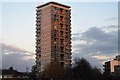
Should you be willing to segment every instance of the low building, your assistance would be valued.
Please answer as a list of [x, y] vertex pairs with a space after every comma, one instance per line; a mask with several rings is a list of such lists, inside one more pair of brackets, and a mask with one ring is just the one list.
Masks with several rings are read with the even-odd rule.
[[111, 75], [111, 74], [114, 75], [116, 73], [118, 73], [118, 71], [120, 68], [120, 55], [117, 55], [119, 56], [115, 56], [117, 57], [113, 60], [105, 62], [104, 69], [104, 74]]
[[120, 65], [116, 65], [118, 66], [115, 66], [115, 75], [119, 76], [120, 78]]
[[4, 69], [0, 70], [2, 71], [2, 80], [7, 80], [5, 79], [9, 80], [7, 79], [12, 80], [17, 80], [21, 79], [21, 80], [26, 78], [26, 76], [22, 73], [15, 70], [11, 67], [8, 69]]

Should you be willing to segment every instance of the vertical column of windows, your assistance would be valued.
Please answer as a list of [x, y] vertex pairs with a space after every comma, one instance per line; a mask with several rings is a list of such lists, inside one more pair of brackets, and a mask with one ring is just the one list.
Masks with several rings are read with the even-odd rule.
[[41, 33], [40, 34], [41, 30], [41, 26], [40, 28], [41, 24], [41, 10], [37, 10], [36, 16], [37, 14], [36, 20], [37, 18], [36, 23], [36, 27], [37, 25], [36, 30], [36, 61], [37, 59], [36, 64], [40, 66], [41, 64], [41, 60], [40, 62], [41, 58], [41, 52], [40, 41], [41, 41], [40, 37]]

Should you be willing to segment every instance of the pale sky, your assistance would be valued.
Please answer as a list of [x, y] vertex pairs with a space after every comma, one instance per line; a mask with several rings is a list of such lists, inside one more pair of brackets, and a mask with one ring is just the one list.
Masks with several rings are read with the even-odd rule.
[[[98, 63], [94, 64], [95, 65], [101, 68], [102, 64], [105, 60], [108, 60], [114, 58], [113, 54], [117, 55], [117, 45], [115, 46], [114, 44], [109, 47], [108, 46], [104, 47], [109, 51], [105, 52], [102, 51], [103, 45], [104, 44], [108, 44], [110, 41], [109, 40], [114, 41], [116, 45], [117, 43], [117, 36], [116, 38], [117, 33], [116, 33], [118, 22], [118, 18], [117, 20], [118, 14], [118, 3], [116, 2], [75, 2], [71, 1], [73, 2], [59, 2], [70, 6], [71, 6], [71, 16], [72, 38], [72, 48], [73, 58], [77, 57], [75, 56], [81, 57], [85, 57], [92, 62], [92, 61], [97, 60]], [[16, 51], [19, 55], [20, 52], [24, 54], [25, 52], [25, 55], [22, 55], [22, 58], [26, 56], [27, 54], [27, 58], [29, 61], [29, 59], [33, 61], [32, 64], [36, 61], [34, 61], [35, 47], [35, 30], [36, 10], [36, 6], [38, 6], [41, 2], [35, 2], [31, 0], [31, 2], [26, 0], [26, 2], [15, 2], [12, 0], [14, 2], [8, 2], [7, 1], [3, 3], [2, 4], [2, 39], [0, 36], [0, 43], [3, 38], [3, 43], [5, 44], [5, 48], [6, 48], [7, 45], [8, 52], [6, 49], [5, 50], [4, 54], [8, 56], [7, 54], [12, 54]], [[11, 61], [11, 63], [11, 65], [5, 64], [2, 66], [7, 67], [13, 65], [14, 65], [15, 67], [16, 63], [12, 63], [15, 61]], [[105, 43], [100, 44], [96, 44], [97, 41], [100, 41], [101, 39], [101, 41], [106, 40]], [[116, 48], [114, 50], [110, 51], [108, 50], [112, 48]], [[109, 38], [108, 40], [104, 39], [107, 36]], [[26, 65], [24, 67], [32, 65], [30, 64]], [[97, 50], [93, 51], [93, 48]], [[89, 55], [87, 51], [87, 49], [89, 51]], [[41, 3], [43, 4], [47, 1]], [[19, 70], [20, 69], [16, 67], [16, 69], [18, 69]], [[86, 50], [86, 52], [84, 51], [82, 50]], [[100, 32], [100, 34], [98, 34], [98, 33]], [[6, 60], [5, 60], [6, 62], [8, 61]], [[26, 62], [28, 61], [26, 60], [25, 60]], [[101, 65], [99, 64], [100, 62], [101, 64]], [[97, 32], [94, 31], [99, 31]], [[89, 47], [84, 47], [87, 46]], [[13, 57], [12, 55], [11, 58]], [[19, 65], [18, 63], [17, 66]]]
[[[36, 9], [35, 7], [40, 3], [22, 2], [9, 2], [7, 3], [3, 3], [2, 6], [3, 7], [2, 10], [3, 16], [2, 14], [3, 28], [3, 41], [8, 44], [13, 45], [17, 47], [19, 47], [26, 50], [34, 52], [35, 40], [35, 21], [36, 17], [35, 12], [36, 14], [35, 9]], [[74, 2], [68, 2], [64, 4], [66, 4], [71, 6], [72, 7], [71, 9], [72, 11], [71, 16], [72, 26], [71, 24], [72, 29], [72, 33], [80, 32], [86, 30], [91, 27], [95, 26], [100, 27], [102, 26], [117, 25], [117, 21], [112, 21], [112, 25], [110, 20], [108, 23], [107, 21], [105, 22], [106, 19], [113, 18], [117, 18], [117, 3], [112, 3], [114, 2], [109, 3], [101, 2], [103, 3], [85, 2], [78, 3]]]

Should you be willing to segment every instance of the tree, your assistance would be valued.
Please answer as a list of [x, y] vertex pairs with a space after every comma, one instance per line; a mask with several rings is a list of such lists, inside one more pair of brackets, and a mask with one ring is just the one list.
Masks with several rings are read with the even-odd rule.
[[81, 59], [77, 59], [76, 58], [75, 63], [73, 67], [73, 74], [74, 78], [77, 78], [79, 80], [102, 80], [100, 78], [102, 75], [99, 69], [95, 68], [94, 69], [91, 65], [86, 59], [82, 58]]
[[92, 70], [93, 76], [93, 80], [103, 80], [103, 74], [102, 76], [101, 70], [96, 67], [95, 66]]
[[29, 75], [30, 80], [36, 80], [36, 72], [37, 74], [36, 69], [37, 68], [35, 64], [33, 67], [32, 65], [31, 73]]
[[47, 66], [42, 73], [42, 77], [44, 78], [48, 78], [50, 80], [50, 78], [52, 78], [56, 80], [103, 80], [101, 71], [99, 71], [101, 70], [95, 67], [92, 67], [91, 65], [86, 59], [82, 58], [80, 59], [75, 59], [75, 63], [74, 63], [72, 68], [70, 67], [65, 68], [62, 66], [61, 65], [58, 61], [54, 62], [52, 62], [49, 64]]
[[66, 80], [74, 80], [73, 77], [73, 72], [71, 67], [67, 67], [64, 69], [64, 73], [63, 78]]
[[42, 73], [42, 77], [45, 78], [62, 78], [64, 73], [64, 67], [62, 66], [61, 65], [58, 61], [54, 61], [56, 62], [52, 62], [46, 66], [46, 67]]

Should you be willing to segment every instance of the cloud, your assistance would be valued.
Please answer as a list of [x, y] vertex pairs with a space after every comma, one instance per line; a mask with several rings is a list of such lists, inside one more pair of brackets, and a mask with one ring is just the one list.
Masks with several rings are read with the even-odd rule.
[[103, 21], [117, 21], [119, 19], [116, 17], [111, 17], [105, 20]]
[[94, 41], [92, 40], [101, 41], [105, 41], [111, 39], [114, 35], [108, 33], [104, 31], [100, 28], [94, 27], [91, 28], [86, 31], [87, 32], [82, 33], [82, 39], [83, 37], [86, 41], [86, 39], [90, 40]]
[[5, 51], [3, 53], [14, 51], [15, 52], [23, 52], [24, 53], [28, 51], [26, 51], [21, 49], [11, 45], [7, 45], [3, 43], [4, 44], [1, 43], [3, 51]]
[[[87, 30], [87, 31], [80, 33], [76, 33], [72, 34], [72, 55], [73, 59], [75, 58], [79, 58], [83, 57], [87, 59], [91, 63], [96, 66], [100, 68], [101, 68], [104, 61], [109, 60], [112, 58], [114, 58], [118, 51], [118, 48], [120, 51], [120, 47], [118, 47], [118, 44], [120, 41], [119, 37], [118, 32], [117, 30], [107, 32], [101, 28], [96, 27], [92, 27]], [[29, 70], [35, 63], [35, 54], [31, 52], [21, 49], [12, 45], [2, 44], [0, 43], [0, 47], [2, 45], [2, 60], [3, 68], [10, 68], [8, 67], [12, 66], [16, 69], [20, 71], [25, 71], [26, 67], [29, 67]], [[111, 26], [108, 26], [108, 28], [111, 28]]]
[[114, 57], [102, 55], [97, 55], [95, 56], [91, 56], [94, 58], [101, 60], [105, 60], [113, 58]]
[[118, 26], [116, 25], [108, 25], [110, 26], [106, 26], [104, 27], [113, 28], [118, 28]]
[[106, 30], [108, 31], [106, 32], [115, 31], [119, 29], [118, 26], [119, 25], [109, 25], [101, 27], [104, 29], [102, 30]]
[[28, 67], [30, 70], [31, 68], [35, 63], [35, 57], [34, 53], [26, 51], [26, 50], [21, 49], [14, 46], [3, 44], [0, 44], [1, 45], [2, 45], [2, 67], [4, 68], [8, 68], [12, 66], [17, 70], [20, 71], [26, 71], [26, 67]]
[[100, 67], [103, 67], [101, 66], [104, 61], [110, 60], [110, 59], [115, 57], [118, 53], [118, 33], [117, 29], [116, 31], [110, 31], [108, 32], [104, 30], [101, 28], [96, 27], [92, 27], [90, 28], [86, 31], [82, 33], [77, 33], [77, 35], [73, 35], [72, 38], [73, 42], [72, 43], [72, 49], [73, 49], [72, 51], [73, 55], [72, 53], [73, 58], [84, 57], [87, 59], [89, 59], [90, 62], [94, 65], [98, 64], [96, 65]]

